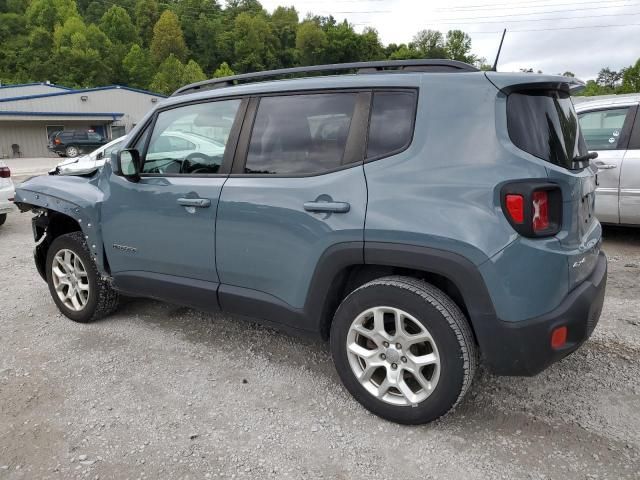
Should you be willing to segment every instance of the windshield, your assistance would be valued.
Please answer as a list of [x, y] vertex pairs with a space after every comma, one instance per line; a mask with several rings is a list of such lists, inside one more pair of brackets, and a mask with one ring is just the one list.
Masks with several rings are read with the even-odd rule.
[[507, 101], [507, 109], [508, 131], [512, 142], [519, 148], [548, 162], [570, 169], [581, 167], [573, 162], [574, 158], [587, 154], [587, 148], [581, 132], [576, 114], [569, 94], [558, 90], [549, 91], [524, 91], [510, 94]]

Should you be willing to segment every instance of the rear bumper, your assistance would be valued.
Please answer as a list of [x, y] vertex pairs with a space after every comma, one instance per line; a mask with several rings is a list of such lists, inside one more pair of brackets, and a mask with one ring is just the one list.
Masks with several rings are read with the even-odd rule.
[[4, 187], [0, 187], [0, 214], [9, 213], [15, 211], [15, 207], [13, 203], [10, 199], [14, 196], [14, 188], [12, 184], [8, 186]]
[[[520, 375], [529, 376], [537, 374], [553, 363], [565, 357], [581, 346], [591, 335], [599, 319], [604, 301], [607, 273], [607, 261], [605, 255], [601, 252], [591, 275], [570, 293], [558, 307], [549, 313], [539, 317], [523, 321], [514, 322], [496, 321], [482, 328], [478, 334], [484, 362], [493, 373], [500, 375]], [[557, 350], [551, 347], [551, 332], [560, 326], [567, 326], [568, 332], [566, 344]]]

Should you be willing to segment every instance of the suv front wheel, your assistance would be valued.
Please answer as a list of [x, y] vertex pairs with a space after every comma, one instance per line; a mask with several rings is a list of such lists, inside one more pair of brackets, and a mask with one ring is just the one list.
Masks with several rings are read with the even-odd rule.
[[66, 156], [70, 158], [73, 158], [79, 155], [79, 148], [73, 145], [71, 145], [66, 147], [65, 152]]
[[62, 313], [73, 321], [85, 323], [98, 319], [111, 313], [117, 308], [118, 300], [118, 294], [111, 287], [107, 280], [101, 277], [94, 262], [91, 258], [84, 236], [80, 231], [58, 236], [51, 244], [47, 253], [46, 266], [47, 282], [54, 301]]
[[352, 292], [340, 305], [332, 323], [330, 344], [335, 365], [344, 385], [361, 404], [373, 413], [388, 420], [405, 424], [420, 424], [430, 422], [445, 414], [459, 403], [470, 386], [477, 366], [477, 350], [468, 322], [460, 309], [445, 293], [424, 281], [408, 277], [392, 276], [371, 281]]

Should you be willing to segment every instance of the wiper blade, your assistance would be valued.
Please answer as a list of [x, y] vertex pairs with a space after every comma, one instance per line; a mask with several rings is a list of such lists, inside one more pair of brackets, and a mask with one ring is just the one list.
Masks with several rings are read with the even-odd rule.
[[576, 163], [580, 163], [582, 162], [596, 159], [598, 157], [598, 153], [596, 152], [589, 152], [589, 153], [582, 155], [577, 156], [573, 158], [573, 162]]

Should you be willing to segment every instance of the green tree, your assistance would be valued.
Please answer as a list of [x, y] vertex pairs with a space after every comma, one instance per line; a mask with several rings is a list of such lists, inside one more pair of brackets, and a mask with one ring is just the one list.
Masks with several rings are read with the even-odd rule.
[[89, 24], [93, 23], [98, 24], [100, 20], [106, 11], [108, 5], [102, 1], [95, 0], [87, 5], [85, 12], [83, 16], [85, 23]]
[[150, 88], [153, 91], [169, 95], [179, 88], [183, 85], [182, 81], [184, 69], [185, 68], [181, 61], [172, 53], [161, 63], [151, 83]]
[[127, 84], [137, 88], [148, 89], [153, 77], [154, 67], [149, 51], [141, 47], [137, 44], [133, 44], [123, 60], [123, 68], [127, 77]]
[[53, 31], [55, 25], [63, 24], [69, 18], [78, 16], [77, 6], [74, 0], [32, 0], [26, 11], [26, 15], [29, 25], [38, 27], [42, 27], [47, 29]]
[[150, 48], [152, 56], [157, 64], [163, 63], [171, 54], [180, 61], [187, 59], [188, 51], [179, 20], [175, 13], [169, 10], [165, 10], [154, 27], [154, 33]]
[[633, 93], [640, 92], [640, 59], [638, 59], [634, 65], [624, 69], [621, 88], [621, 93]]
[[138, 0], [135, 6], [134, 15], [136, 28], [141, 39], [143, 47], [147, 47], [150, 45], [153, 35], [154, 26], [157, 22], [160, 16], [159, 7], [157, 0]]
[[274, 11], [271, 17], [271, 23], [273, 31], [278, 40], [279, 44], [278, 52], [279, 66], [286, 68], [295, 65], [296, 57], [296, 38], [299, 21], [298, 13], [294, 7], [277, 7]]
[[105, 12], [100, 21], [100, 28], [112, 42], [116, 43], [131, 44], [139, 41], [136, 29], [127, 11], [121, 7], [115, 5]]
[[622, 78], [622, 73], [614, 71], [607, 67], [600, 70], [597, 77], [596, 82], [599, 86], [604, 87], [608, 93], [612, 93], [619, 84]]
[[53, 34], [54, 46], [54, 56], [53, 61], [57, 68], [56, 75], [52, 78], [55, 82], [71, 86], [82, 87], [109, 84], [111, 79], [110, 71], [105, 60], [109, 51], [113, 47], [110, 41], [106, 36], [95, 24], [87, 27], [80, 17], [71, 17], [62, 25], [56, 27]]
[[359, 49], [360, 53], [358, 60], [365, 61], [381, 60], [385, 58], [384, 50], [377, 31], [367, 26], [359, 37], [359, 41], [360, 45]]
[[428, 29], [429, 30], [423, 30], [417, 33], [413, 38], [412, 45], [417, 51], [420, 58], [449, 58], [449, 53], [445, 47], [445, 40], [443, 35], [440, 31]]
[[448, 58], [454, 60], [470, 63], [475, 63], [476, 57], [471, 52], [471, 39], [469, 35], [460, 30], [451, 30], [447, 32], [446, 38], [445, 49]]
[[222, 62], [219, 67], [215, 70], [213, 74], [213, 78], [219, 78], [231, 76], [235, 75], [234, 71], [233, 71], [227, 63], [228, 62]]
[[321, 63], [324, 58], [325, 49], [328, 43], [326, 34], [317, 23], [311, 20], [307, 20], [298, 27], [296, 39], [296, 47], [298, 52], [301, 65], [309, 65]]
[[197, 82], [202, 81], [207, 79], [207, 77], [198, 63], [193, 60], [189, 60], [189, 61], [185, 66], [183, 70], [182, 79], [182, 84], [184, 85]]
[[235, 55], [234, 70], [241, 72], [246, 72], [257, 71], [274, 68], [277, 62], [276, 53], [277, 40], [272, 31], [265, 17], [261, 14], [253, 16], [248, 13], [242, 13], [235, 18], [233, 33]]

